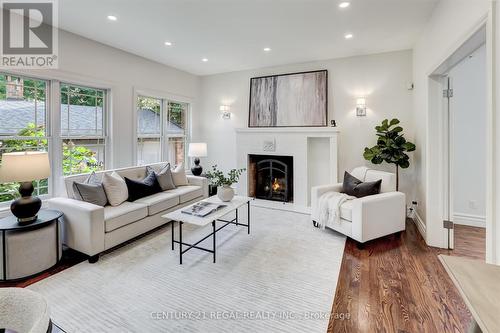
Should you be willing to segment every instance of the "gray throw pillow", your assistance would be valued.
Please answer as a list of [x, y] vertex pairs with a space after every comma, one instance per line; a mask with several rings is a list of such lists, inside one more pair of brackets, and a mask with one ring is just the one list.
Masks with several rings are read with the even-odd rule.
[[73, 182], [73, 191], [76, 199], [94, 204], [100, 206], [104, 206], [108, 203], [107, 197], [102, 184], [97, 180], [94, 171], [83, 183]]
[[147, 166], [146, 169], [147, 173], [152, 172], [154, 172], [156, 176], [158, 182], [163, 192], [164, 191], [174, 189], [176, 188], [172, 176], [172, 172], [170, 167], [170, 163], [168, 163], [158, 172], [154, 171], [150, 166]]

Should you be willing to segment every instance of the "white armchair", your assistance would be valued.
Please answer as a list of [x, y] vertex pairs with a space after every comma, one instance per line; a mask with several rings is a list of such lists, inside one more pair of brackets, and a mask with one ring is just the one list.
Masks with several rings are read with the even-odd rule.
[[[385, 172], [369, 169], [365, 167], [357, 167], [350, 174], [362, 181], [374, 181], [382, 179], [380, 194], [349, 200], [342, 204], [340, 208], [340, 224], [329, 227], [355, 240], [360, 243], [364, 243], [370, 240], [405, 230], [405, 220], [406, 216], [405, 199], [405, 194], [401, 192], [396, 192], [396, 175], [393, 173]], [[311, 218], [314, 223], [319, 220], [319, 199], [324, 193], [332, 191], [338, 192], [342, 192], [342, 183], [329, 185], [318, 186], [311, 188]]]

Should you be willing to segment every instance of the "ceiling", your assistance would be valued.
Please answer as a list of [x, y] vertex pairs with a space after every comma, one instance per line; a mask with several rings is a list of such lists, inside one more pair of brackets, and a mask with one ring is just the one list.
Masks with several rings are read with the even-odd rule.
[[[203, 75], [326, 59], [407, 49], [412, 47], [425, 23], [430, 16], [438, 0], [351, 0], [351, 5], [345, 9], [338, 8], [340, 0], [64, 0], [59, 2], [59, 25], [63, 29], [149, 59], [198, 75]], [[355, 36], [348, 41], [343, 37], [348, 32]], [[116, 15], [117, 21], [107, 20], [108, 15]], [[171, 42], [173, 46], [165, 46], [165, 41]], [[270, 52], [263, 51], [265, 47], [271, 48]], [[202, 62], [201, 58], [207, 58], [208, 62]]]

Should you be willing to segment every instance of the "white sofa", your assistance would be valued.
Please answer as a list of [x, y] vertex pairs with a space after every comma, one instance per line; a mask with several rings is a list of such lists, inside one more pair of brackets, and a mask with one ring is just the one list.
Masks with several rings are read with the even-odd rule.
[[[49, 207], [63, 212], [63, 241], [68, 247], [90, 256], [89, 262], [95, 262], [98, 258], [98, 254], [148, 231], [169, 222], [160, 216], [169, 212], [190, 204], [204, 198], [208, 197], [208, 182], [207, 178], [187, 175], [189, 185], [179, 187], [130, 202], [126, 201], [118, 206], [107, 206], [103, 207], [75, 199], [72, 186], [74, 181], [82, 182], [89, 176], [85, 174], [64, 177], [67, 197], [57, 197], [49, 200]], [[101, 179], [103, 174], [115, 171], [121, 176], [136, 180], [143, 179], [146, 175], [146, 166], [142, 166], [97, 172], [96, 176]], [[158, 163], [149, 165], [154, 169], [158, 170], [167, 163]]]
[[[340, 208], [340, 224], [329, 227], [355, 240], [361, 244], [374, 239], [405, 230], [406, 207], [405, 204], [405, 194], [401, 192], [396, 192], [396, 175], [392, 173], [374, 170], [364, 167], [357, 167], [351, 173], [353, 176], [364, 182], [368, 182], [382, 180], [380, 194], [349, 200], [342, 204]], [[318, 186], [312, 188], [311, 199], [311, 218], [314, 223], [319, 220], [319, 210], [318, 203], [320, 196], [329, 191], [342, 192], [342, 183], [337, 184]]]

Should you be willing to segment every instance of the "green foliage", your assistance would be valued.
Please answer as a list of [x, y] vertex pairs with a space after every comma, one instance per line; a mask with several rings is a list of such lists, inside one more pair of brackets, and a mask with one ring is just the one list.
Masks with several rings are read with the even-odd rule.
[[218, 186], [230, 186], [235, 183], [237, 183], [242, 173], [246, 170], [245, 168], [239, 169], [231, 169], [226, 177], [223, 172], [217, 169], [217, 165], [212, 166], [212, 170], [207, 172], [206, 175], [212, 185]]
[[66, 85], [61, 85], [61, 104], [66, 105], [92, 106], [95, 107], [95, 106], [102, 107], [103, 105], [103, 98], [104, 94], [102, 90]]
[[99, 162], [96, 157], [94, 152], [83, 146], [76, 146], [71, 142], [69, 143], [63, 143], [63, 174], [65, 175], [85, 173], [88, 173], [97, 169], [100, 169]]
[[160, 105], [161, 101], [158, 99], [147, 97], [138, 96], [138, 108], [141, 109], [149, 109], [158, 114], [160, 113], [161, 109]]
[[[87, 173], [102, 168], [93, 151], [83, 146], [76, 146], [72, 144], [63, 143], [63, 171], [64, 175], [80, 173]], [[15, 140], [4, 140], [0, 141], [1, 152], [6, 153], [20, 151], [43, 150], [48, 148], [48, 143], [46, 139], [36, 139], [45, 136], [45, 128], [42, 126], [36, 126], [30, 122], [27, 127], [18, 132], [18, 136], [25, 137], [25, 139]], [[19, 184], [15, 183], [5, 183], [0, 185], [0, 202], [9, 201], [18, 197], [18, 190]], [[48, 194], [48, 180], [44, 179], [34, 183], [40, 194]]]
[[397, 181], [397, 190], [399, 186], [399, 175], [398, 168], [400, 167], [404, 169], [410, 167], [409, 156], [405, 153], [415, 151], [416, 145], [404, 139], [403, 128], [399, 126], [400, 122], [398, 119], [392, 119], [389, 123], [389, 119], [384, 119], [380, 126], [376, 126], [377, 144], [371, 148], [365, 147], [363, 157], [375, 164], [380, 164], [385, 161], [387, 163], [396, 165]]

